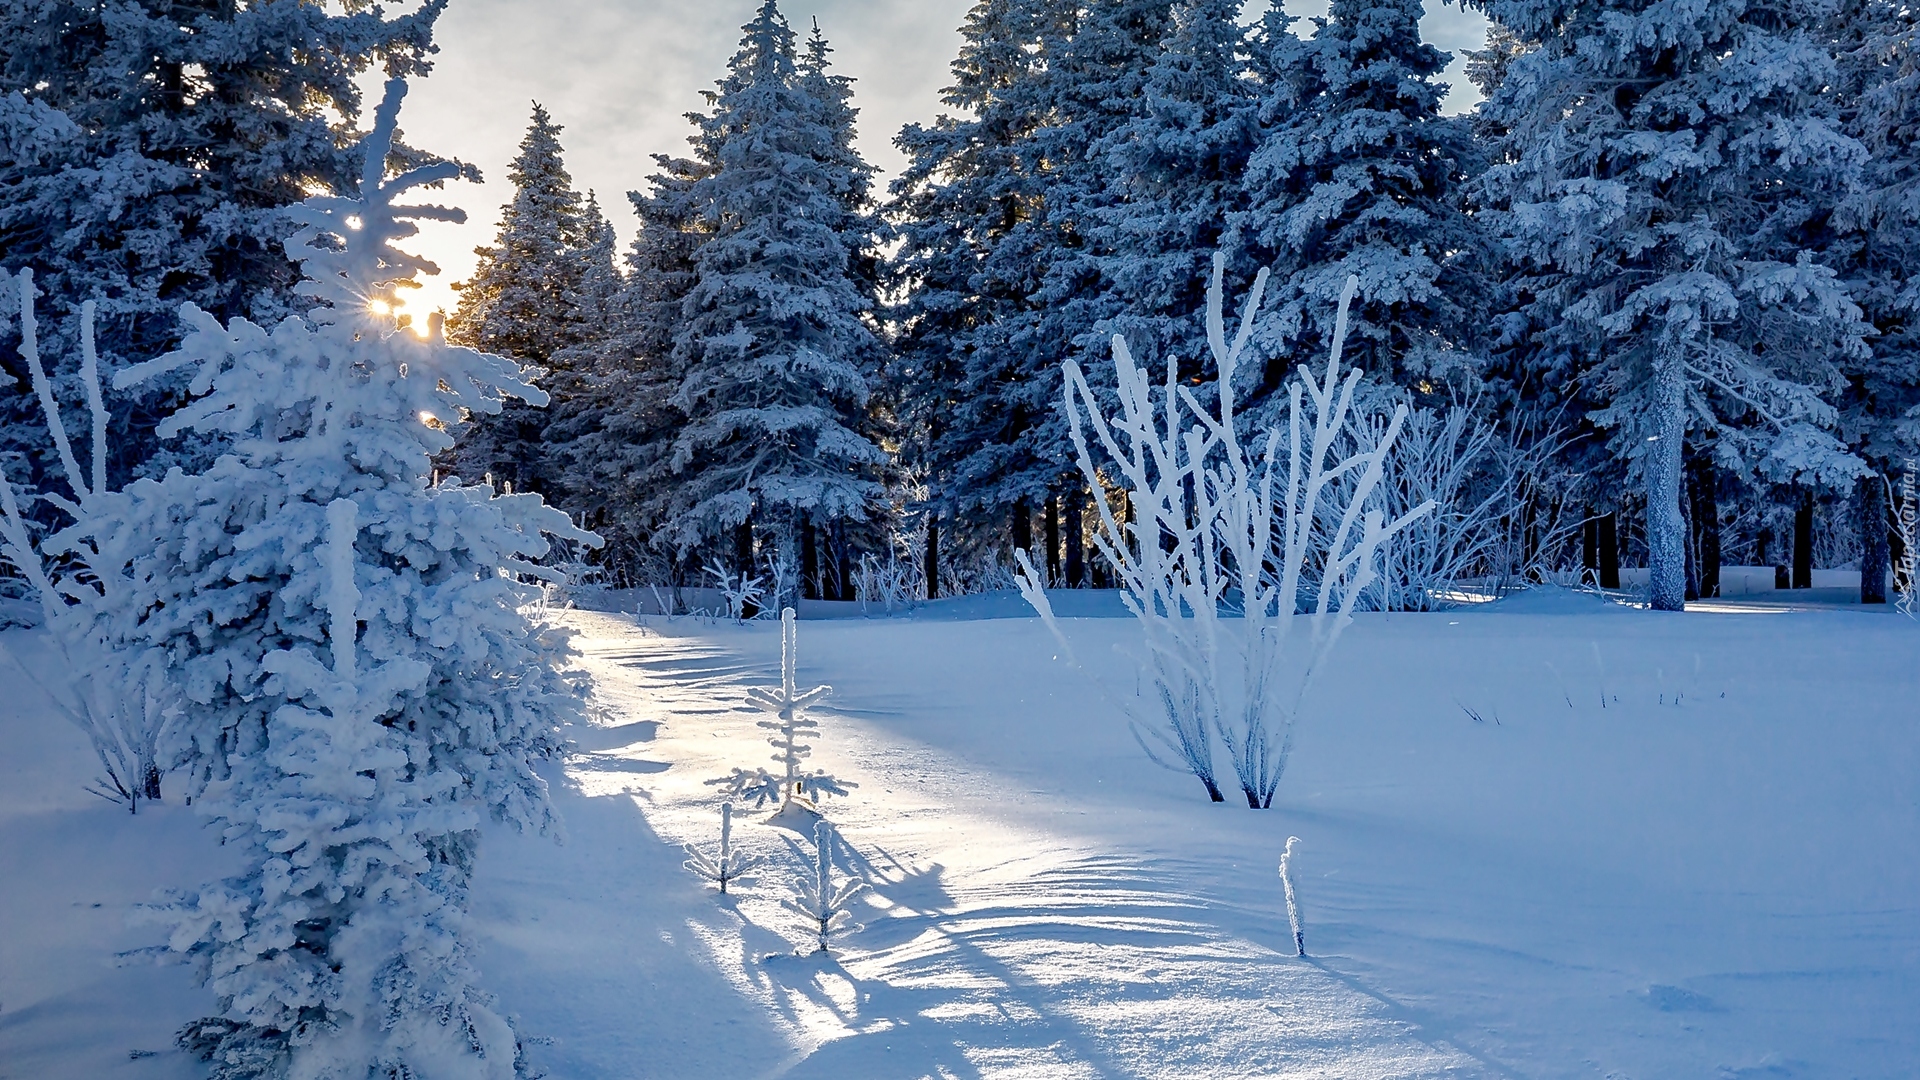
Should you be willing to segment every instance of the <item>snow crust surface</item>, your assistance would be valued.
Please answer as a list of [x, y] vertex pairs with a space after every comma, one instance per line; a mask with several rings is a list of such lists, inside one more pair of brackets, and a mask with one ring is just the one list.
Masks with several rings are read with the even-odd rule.
[[[536, 1044], [528, 1054], [555, 1077], [789, 1076], [960, 1077], [1898, 1077], [1920, 1053], [1920, 729], [1913, 722], [1920, 627], [1895, 615], [1829, 612], [1671, 615], [1587, 607], [1569, 598], [1430, 615], [1361, 616], [1309, 701], [1292, 767], [1270, 812], [1206, 804], [1198, 782], [1147, 763], [1108, 698], [1134, 692], [1125, 620], [1068, 620], [1067, 631], [1087, 671], [1069, 670], [1036, 620], [804, 622], [799, 680], [835, 684], [819, 760], [862, 786], [826, 810], [846, 844], [835, 859], [871, 885], [832, 957], [808, 957], [806, 929], [777, 903], [812, 854], [811, 830], [736, 817], [734, 840], [774, 861], [722, 899], [680, 868], [682, 842], [715, 842], [714, 776], [761, 746], [744, 691], [779, 679], [777, 627], [571, 613], [610, 713], [573, 733], [577, 753], [551, 770], [566, 843], [498, 831], [486, 837], [471, 897], [481, 980]], [[123, 914], [152, 887], [206, 879], [221, 851], [187, 808], [155, 806], [134, 817], [79, 792], [92, 759], [9, 664], [0, 749], [0, 1076], [194, 1076], [167, 1034], [211, 1005], [179, 968], [113, 968], [112, 953], [147, 942]], [[1293, 952], [1276, 864], [1289, 834], [1309, 954]], [[12, 630], [0, 644], [33, 664], [39, 631]]]

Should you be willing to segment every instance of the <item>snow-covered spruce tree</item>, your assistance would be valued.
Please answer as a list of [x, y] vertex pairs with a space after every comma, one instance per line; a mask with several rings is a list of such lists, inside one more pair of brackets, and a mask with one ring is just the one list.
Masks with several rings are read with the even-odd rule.
[[748, 704], [777, 718], [758, 722], [758, 726], [774, 733], [768, 740], [776, 751], [772, 760], [783, 767], [782, 775], [775, 776], [762, 767], [752, 770], [737, 768], [728, 776], [706, 782], [721, 786], [729, 798], [751, 799], [756, 809], [772, 801], [778, 804], [775, 816], [811, 815], [824, 796], [846, 796], [854, 784], [820, 770], [804, 771], [800, 765], [811, 754], [812, 746], [799, 740], [819, 736], [818, 720], [806, 714], [808, 709], [831, 694], [831, 686], [821, 686], [805, 691], [798, 690], [795, 673], [797, 661], [797, 620], [793, 608], [782, 610], [782, 683], [777, 694], [755, 688], [748, 693]]
[[545, 785], [532, 766], [557, 748], [557, 724], [581, 707], [565, 637], [522, 612], [549, 534], [594, 543], [532, 494], [497, 498], [488, 487], [429, 482], [431, 456], [446, 449], [469, 414], [494, 412], [506, 394], [539, 400], [512, 361], [447, 344], [437, 315], [426, 338], [383, 312], [427, 263], [396, 248], [420, 219], [463, 220], [458, 210], [396, 204], [404, 192], [454, 176], [454, 165], [430, 165], [385, 178], [404, 83], [393, 79], [364, 147], [358, 197], [316, 196], [291, 212], [300, 229], [285, 243], [316, 306], [269, 329], [183, 307], [189, 330], [179, 350], [121, 374], [123, 386], [187, 369], [195, 398], [163, 422], [162, 435], [190, 429], [224, 434], [233, 448], [202, 474], [174, 470], [110, 495], [61, 539], [77, 552], [137, 551], [122, 565], [92, 564], [120, 585], [90, 600], [102, 638], [117, 647], [159, 650], [187, 706], [182, 727], [190, 796], [246, 861], [246, 873], [152, 909], [153, 919], [172, 927], [165, 952], [190, 958], [220, 1002], [221, 1014], [189, 1025], [180, 1039], [225, 1078], [513, 1077], [516, 1039], [476, 985], [462, 929], [482, 816], [542, 829], [552, 820]]
[[1439, 113], [1446, 86], [1438, 79], [1449, 57], [1420, 39], [1421, 0], [1335, 0], [1311, 39], [1299, 45], [1300, 71], [1290, 107], [1269, 122], [1245, 172], [1249, 210], [1236, 229], [1259, 263], [1275, 267], [1272, 306], [1255, 331], [1260, 351], [1279, 362], [1251, 375], [1262, 380], [1249, 402], [1250, 418], [1284, 410], [1284, 395], [1274, 395], [1286, 373], [1284, 357], [1327, 350], [1338, 298], [1349, 275], [1360, 279], [1348, 346], [1353, 360], [1375, 381], [1429, 397], [1446, 395], [1446, 386], [1475, 382], [1477, 364], [1468, 351], [1487, 289], [1479, 273], [1484, 244], [1460, 204], [1459, 190], [1476, 156], [1465, 121]]
[[836, 885], [832, 871], [832, 850], [837, 834], [823, 818], [814, 825], [815, 861], [795, 884], [792, 897], [782, 899], [783, 906], [806, 920], [809, 931], [815, 938], [818, 953], [828, 953], [831, 935], [845, 930], [852, 917], [849, 903], [867, 888], [866, 883], [854, 877]]
[[1846, 364], [1847, 389], [1840, 399], [1842, 436], [1873, 472], [1858, 482], [1856, 516], [1860, 523], [1863, 599], [1885, 600], [1876, 571], [1885, 560], [1884, 523], [1895, 475], [1920, 437], [1920, 323], [1920, 29], [1912, 6], [1883, 0], [1847, 0], [1836, 11], [1842, 116], [1848, 130], [1870, 153], [1857, 190], [1829, 193], [1837, 202], [1831, 215], [1829, 252], [1873, 329], [1866, 355]]
[[679, 580], [668, 551], [655, 544], [676, 481], [670, 467], [673, 442], [682, 418], [669, 404], [680, 380], [673, 364], [673, 338], [679, 327], [683, 302], [696, 276], [691, 256], [708, 230], [693, 191], [695, 183], [712, 172], [710, 161], [655, 155], [660, 171], [650, 178], [650, 193], [629, 193], [641, 227], [625, 258], [628, 272], [605, 302], [605, 316], [591, 338], [556, 354], [556, 368], [578, 374], [577, 397], [549, 431], [562, 462], [562, 482], [568, 508], [608, 541], [601, 555], [612, 582], [625, 586], [655, 585]]
[[1641, 477], [1646, 493], [1653, 608], [1672, 611], [1684, 606], [1687, 529], [1680, 505], [1685, 443], [1690, 426], [1715, 433], [1715, 452], [1728, 466], [1833, 482], [1850, 481], [1861, 467], [1832, 436], [1838, 357], [1861, 356], [1864, 326], [1832, 269], [1814, 260], [1799, 237], [1811, 200], [1853, 184], [1865, 154], [1833, 118], [1832, 91], [1839, 76], [1819, 30], [1829, 11], [1825, 0], [1796, 0], [1764, 9], [1729, 0], [1680, 7], [1643, 0], [1485, 0], [1477, 6], [1537, 48], [1514, 58], [1486, 112], [1505, 138], [1476, 192], [1514, 261], [1534, 273], [1533, 299], [1554, 317], [1536, 320], [1539, 352], [1572, 366], [1599, 404], [1591, 419], [1614, 432], [1613, 453]]
[[[1067, 356], [1102, 352], [1106, 342], [1095, 326], [1115, 309], [1104, 299], [1108, 251], [1098, 235], [1098, 217], [1123, 199], [1110, 158], [1099, 150], [1145, 111], [1145, 89], [1172, 25], [1172, 0], [1097, 0], [1091, 4], [1052, 4], [1039, 42], [1046, 66], [1031, 87], [1044, 120], [1022, 147], [1025, 169], [1036, 178], [1033, 211], [995, 255], [1018, 263], [1018, 276], [1029, 283], [1023, 303], [986, 327], [976, 348], [993, 357], [1001, 377], [987, 388], [998, 396], [997, 410], [1008, 426], [1001, 439], [974, 445], [959, 469], [969, 485], [981, 488], [999, 506], [1039, 505], [1060, 497], [1071, 508], [1080, 502], [1079, 483], [1066, 456], [1066, 421], [1058, 409], [1060, 361]], [[1048, 564], [1057, 560], [1058, 502], [1048, 510]], [[1108, 395], [1103, 367], [1094, 367], [1095, 389]]]
[[719, 845], [715, 855], [711, 857], [691, 844], [683, 845], [689, 858], [682, 866], [703, 879], [715, 883], [720, 894], [726, 895], [730, 884], [762, 864], [764, 860], [739, 849], [732, 843], [732, 803], [724, 803], [721, 808], [721, 828]]
[[[1204, 307], [1209, 253], [1220, 249], [1222, 231], [1243, 207], [1243, 175], [1256, 138], [1256, 86], [1248, 76], [1248, 36], [1237, 20], [1241, 0], [1185, 0], [1173, 8], [1173, 28], [1147, 73], [1142, 110], [1095, 148], [1106, 156], [1114, 178], [1108, 200], [1091, 211], [1087, 232], [1098, 257], [1102, 280], [1094, 338], [1103, 343], [1116, 333], [1126, 337], [1135, 354], [1153, 362], [1173, 357], [1190, 376], [1206, 368], [1207, 348], [1204, 331], [1192, 314]], [[1230, 284], [1243, 284], [1253, 273], [1229, 266]]]
[[[97, 349], [105, 377], [171, 349], [179, 339], [178, 308], [188, 301], [223, 318], [246, 316], [267, 326], [300, 307], [292, 291], [300, 276], [279, 245], [290, 228], [283, 211], [315, 189], [350, 191], [359, 171], [353, 131], [362, 111], [357, 77], [376, 63], [397, 77], [429, 69], [433, 29], [445, 0], [431, 0], [397, 16], [363, 4], [20, 0], [0, 5], [0, 266], [35, 269], [43, 296], [42, 353], [63, 402], [82, 400], [77, 376], [81, 304], [92, 299], [97, 307]], [[156, 452], [166, 455], [149, 471], [158, 476], [168, 460], [205, 461], [193, 445], [159, 448], [151, 432], [179, 388], [168, 384], [160, 401], [109, 393], [111, 476], [116, 484]], [[28, 381], [15, 353], [0, 346], [0, 451], [26, 452], [24, 481], [42, 487], [58, 468], [30, 395], [6, 392]]]
[[[1219, 394], [1217, 410], [1203, 405], [1170, 359], [1157, 396], [1150, 373], [1135, 364], [1124, 338], [1112, 338], [1118, 415], [1107, 414], [1075, 362], [1065, 362], [1066, 412], [1074, 451], [1099, 511], [1094, 541], [1119, 576], [1124, 601], [1141, 626], [1144, 650], [1136, 659], [1150, 688], [1124, 706], [1141, 747], [1158, 763], [1195, 774], [1215, 802], [1223, 799], [1215, 777], [1214, 740], [1225, 747], [1249, 807], [1269, 809], [1292, 750], [1292, 731], [1308, 690], [1377, 575], [1380, 546], [1433, 507], [1423, 504], [1392, 520], [1369, 504], [1408, 411], [1402, 404], [1368, 451], [1343, 457], [1336, 452], [1352, 420], [1361, 371], [1341, 368], [1346, 317], [1359, 282], [1347, 285], [1323, 375], [1302, 366], [1290, 387], [1286, 425], [1266, 431], [1258, 449], [1242, 442], [1236, 421], [1235, 371], [1248, 352], [1268, 277], [1258, 274], [1233, 340], [1226, 338], [1223, 291], [1225, 256], [1216, 254], [1205, 323]], [[1025, 553], [1018, 553], [1020, 590], [1071, 654], [1036, 570]], [[1307, 640], [1297, 647], [1291, 637], [1297, 620], [1306, 622]], [[1125, 493], [1124, 509], [1103, 479]]]
[[[798, 565], [802, 517], [863, 520], [882, 490], [877, 478], [888, 458], [861, 430], [882, 346], [865, 316], [874, 306], [855, 273], [866, 220], [849, 213], [848, 194], [867, 180], [832, 117], [849, 112], [844, 102], [824, 103], [810, 92], [796, 63], [794, 35], [774, 0], [765, 0], [750, 23], [701, 128], [718, 168], [693, 184], [693, 195], [712, 227], [693, 256], [696, 278], [684, 302], [672, 360], [682, 377], [672, 404], [687, 418], [674, 443], [672, 465], [677, 475], [666, 538], [683, 554], [724, 541], [746, 524], [769, 530], [781, 559]], [[795, 595], [775, 598], [776, 607], [798, 603]]]
[[[588, 339], [599, 324], [586, 290], [594, 269], [595, 245], [603, 240], [579, 193], [574, 191], [562, 160], [561, 127], [535, 102], [531, 123], [509, 172], [515, 186], [514, 200], [504, 206], [495, 245], [477, 250], [480, 260], [471, 278], [459, 285], [460, 302], [447, 323], [448, 340], [508, 358], [539, 371], [551, 398], [556, 382], [575, 389], [575, 372], [555, 372], [556, 356]], [[554, 417], [533, 405], [508, 402], [497, 415], [479, 417], [450, 454], [446, 466], [473, 480], [491, 475], [496, 482], [554, 497], [560, 468], [545, 435]]]
[[[890, 384], [898, 398], [902, 464], [925, 482], [933, 509], [956, 527], [987, 533], [995, 547], [1005, 543], [998, 529], [979, 525], [988, 514], [1012, 513], [1014, 544], [1027, 545], [1027, 504], [990, 484], [1019, 437], [1052, 402], [1044, 392], [1027, 403], [1007, 400], [1021, 385], [1008, 356], [984, 343], [993, 326], [1026, 306], [1034, 286], [1030, 266], [1020, 253], [1028, 247], [1043, 182], [1028, 146], [1048, 115], [1039, 91], [1050, 45], [1059, 43], [1055, 0], [979, 0], [961, 28], [963, 43], [941, 101], [949, 110], [929, 126], [907, 125], [894, 140], [909, 161], [892, 188], [887, 213], [902, 242], [887, 270], [901, 301], [888, 313], [897, 326]], [[979, 543], [983, 538], [949, 530], [950, 539]]]

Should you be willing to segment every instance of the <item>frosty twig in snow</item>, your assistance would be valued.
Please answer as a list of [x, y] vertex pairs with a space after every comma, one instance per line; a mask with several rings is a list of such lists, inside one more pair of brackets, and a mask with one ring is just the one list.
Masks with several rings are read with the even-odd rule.
[[810, 873], [801, 877], [794, 887], [794, 896], [782, 900], [783, 906], [807, 919], [817, 941], [817, 953], [829, 952], [830, 935], [845, 928], [851, 917], [849, 906], [851, 900], [866, 890], [866, 883], [852, 878], [837, 886], [833, 882], [831, 856], [835, 834], [829, 823], [822, 819], [815, 826], [816, 857]]
[[1290, 870], [1290, 863], [1295, 844], [1299, 842], [1299, 837], [1289, 836], [1279, 864], [1279, 875], [1282, 881], [1288, 916], [1297, 956], [1306, 957], [1303, 928], [1294, 885]]
[[[33, 589], [68, 677], [48, 686], [28, 667], [21, 670], [45, 689], [58, 710], [86, 734], [103, 770], [88, 790], [137, 812], [140, 801], [161, 799], [161, 745], [179, 711], [171, 695], [162, 657], [150, 650], [112, 648], [95, 632], [94, 612], [124, 584], [117, 572], [123, 551], [88, 543], [71, 529], [38, 542], [9, 479], [0, 474], [0, 559], [15, 568]], [[87, 300], [81, 309], [81, 376], [91, 420], [91, 472], [82, 471], [40, 355], [32, 271], [23, 269], [11, 283], [0, 269], [0, 287], [17, 286], [21, 334], [20, 350], [72, 497], [45, 492], [29, 495], [80, 522], [97, 510], [106, 493], [107, 415], [100, 390], [98, 357], [94, 345], [95, 303]]]
[[730, 776], [707, 781], [708, 785], [723, 785], [729, 797], [751, 799], [756, 809], [771, 801], [779, 803], [778, 814], [794, 810], [811, 812], [824, 795], [846, 796], [855, 783], [838, 779], [823, 771], [801, 772], [800, 763], [811, 754], [812, 747], [798, 740], [819, 735], [818, 721], [806, 715], [806, 710], [832, 693], [830, 686], [820, 686], [804, 692], [797, 691], [795, 673], [797, 658], [797, 619], [792, 608], [782, 611], [782, 683], [778, 694], [756, 688], [749, 691], [748, 703], [778, 719], [757, 722], [759, 727], [776, 733], [768, 740], [777, 751], [772, 760], [783, 766], [783, 775], [775, 776], [762, 767], [751, 771], [736, 767]]
[[[1094, 543], [1118, 573], [1124, 601], [1142, 628], [1153, 702], [1132, 707], [1134, 735], [1156, 762], [1193, 771], [1215, 801], [1223, 800], [1213, 773], [1213, 739], [1223, 742], [1249, 807], [1269, 808], [1291, 752], [1292, 728], [1305, 694], [1376, 576], [1381, 544], [1433, 508], [1427, 502], [1392, 520], [1368, 506], [1408, 411], [1400, 406], [1366, 451], [1336, 460], [1334, 450], [1346, 434], [1361, 373], [1340, 368], [1348, 311], [1357, 282], [1349, 278], [1324, 374], [1301, 369], [1291, 385], [1288, 425], [1268, 433], [1259, 455], [1242, 446], [1234, 413], [1235, 370], [1246, 354], [1267, 276], [1258, 276], [1231, 345], [1224, 334], [1223, 257], [1216, 254], [1206, 313], [1207, 336], [1217, 370], [1218, 412], [1209, 411], [1180, 380], [1172, 358], [1159, 396], [1119, 335], [1112, 340], [1120, 416], [1108, 419], [1077, 363], [1065, 362], [1065, 409], [1078, 462], [1099, 511]], [[1021, 592], [1060, 636], [1040, 578], [1026, 553], [1018, 553]], [[1308, 639], [1302, 656], [1288, 650], [1297, 613], [1307, 615]], [[1105, 472], [1092, 455], [1088, 428], [1111, 466]], [[1109, 479], [1126, 492], [1125, 512], [1109, 494]]]
[[762, 864], [764, 860], [741, 851], [732, 845], [732, 803], [724, 803], [721, 808], [721, 834], [717, 855], [710, 857], [691, 844], [682, 845], [689, 857], [682, 866], [704, 879], [716, 883], [721, 894], [727, 894], [729, 883]]

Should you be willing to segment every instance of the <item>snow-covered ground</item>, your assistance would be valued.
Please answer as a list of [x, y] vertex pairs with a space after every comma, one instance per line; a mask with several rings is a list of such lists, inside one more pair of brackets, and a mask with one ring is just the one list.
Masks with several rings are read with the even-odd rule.
[[[855, 930], [832, 959], [793, 955], [805, 933], [779, 904], [810, 840], [747, 815], [735, 838], [776, 862], [725, 900], [680, 868], [682, 842], [717, 839], [716, 777], [769, 755], [743, 695], [778, 678], [777, 627], [571, 613], [609, 713], [605, 724], [573, 733], [581, 752], [551, 769], [566, 840], [490, 834], [472, 897], [483, 975], [554, 1078], [719, 1076], [1006, 1077], [1906, 1077], [1920, 1051], [1920, 625], [1886, 612], [1651, 615], [1563, 594], [1451, 614], [1362, 616], [1317, 688], [1273, 811], [1208, 805], [1198, 782], [1148, 763], [1105, 695], [1132, 694], [1131, 621], [1097, 617], [1065, 623], [1087, 672], [1069, 669], [1033, 619], [851, 619], [801, 624], [800, 682], [834, 684], [813, 762], [861, 785], [827, 811], [848, 845], [841, 865], [871, 882]], [[0, 657], [0, 1077], [192, 1077], [168, 1033], [212, 1005], [179, 968], [114, 967], [113, 954], [154, 940], [124, 914], [159, 885], [188, 884], [221, 871], [215, 839], [185, 807], [160, 806], [131, 817], [81, 791], [91, 755], [17, 668]], [[1275, 864], [1290, 834], [1310, 957], [1294, 959]], [[44, 671], [36, 634], [14, 630], [0, 646]]]

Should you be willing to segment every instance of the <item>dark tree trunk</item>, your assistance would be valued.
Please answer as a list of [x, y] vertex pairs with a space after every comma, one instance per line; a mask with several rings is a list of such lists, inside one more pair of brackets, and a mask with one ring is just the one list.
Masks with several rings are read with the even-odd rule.
[[1208, 793], [1211, 802], [1218, 803], [1224, 803], [1224, 796], [1214, 779], [1210, 777], [1202, 777], [1200, 778]]
[[1796, 511], [1794, 523], [1794, 544], [1791, 588], [1808, 589], [1812, 587], [1813, 501], [1813, 495], [1810, 490], [1802, 493], [1800, 504]]
[[1083, 500], [1080, 492], [1076, 491], [1068, 498], [1065, 510], [1065, 570], [1067, 587], [1073, 589], [1083, 588], [1085, 584], [1085, 567], [1083, 525]]
[[939, 531], [937, 515], [931, 514], [928, 516], [924, 571], [927, 599], [931, 600], [939, 598]]
[[142, 772], [140, 797], [153, 802], [162, 801], [161, 784], [162, 777], [160, 771], [155, 763], [150, 761], [142, 763]]
[[817, 599], [821, 598], [819, 551], [819, 538], [814, 524], [810, 517], [803, 520], [801, 528], [801, 568], [803, 596], [807, 599]]
[[1016, 502], [1012, 509], [1012, 539], [1014, 550], [1032, 552], [1031, 513], [1027, 502], [1023, 499]]
[[847, 537], [845, 520], [835, 520], [832, 529], [832, 543], [838, 589], [837, 599], [844, 601], [854, 601], [857, 597], [852, 571], [852, 554]]
[[1872, 475], [1856, 481], [1856, 512], [1861, 544], [1861, 579], [1860, 598], [1862, 604], [1883, 604], [1887, 602], [1886, 578], [1891, 564], [1885, 479], [1878, 475]]
[[1599, 564], [1599, 524], [1592, 509], [1589, 505], [1585, 510], [1582, 528], [1582, 583], [1588, 585], [1597, 585]]
[[1719, 514], [1717, 496], [1717, 473], [1710, 458], [1702, 457], [1694, 463], [1691, 490], [1691, 498], [1695, 547], [1699, 564], [1699, 589], [1701, 597], [1712, 598], [1719, 596], [1721, 562]]
[[1691, 498], [1681, 499], [1680, 508], [1686, 542], [1684, 546], [1684, 601], [1693, 602], [1700, 599], [1700, 574], [1697, 548], [1698, 530], [1695, 523]]
[[1599, 566], [1600, 586], [1604, 589], [1620, 589], [1620, 553], [1617, 512], [1609, 512], [1598, 521]]
[[1056, 587], [1060, 580], [1060, 514], [1058, 497], [1049, 497], [1045, 504], [1046, 573], [1049, 587]]
[[751, 575], [753, 570], [753, 530], [750, 522], [743, 522], [735, 528], [734, 540], [736, 569], [739, 573]]

